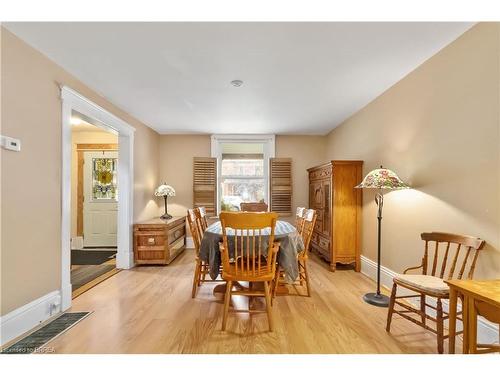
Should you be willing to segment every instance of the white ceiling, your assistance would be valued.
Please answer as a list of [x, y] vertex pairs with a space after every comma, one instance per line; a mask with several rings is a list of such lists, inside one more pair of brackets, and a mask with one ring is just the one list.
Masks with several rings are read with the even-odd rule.
[[[163, 23], [5, 23], [7, 28], [114, 103], [160, 133], [234, 133], [325, 134], [350, 116], [471, 27], [470, 23]], [[236, 88], [229, 83], [235, 79], [244, 80], [243, 86]]]

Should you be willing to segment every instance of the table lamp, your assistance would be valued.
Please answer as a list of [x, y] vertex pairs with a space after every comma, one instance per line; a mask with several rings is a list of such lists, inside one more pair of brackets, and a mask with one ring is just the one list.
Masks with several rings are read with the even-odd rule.
[[366, 175], [361, 183], [354, 188], [373, 189], [379, 189], [375, 197], [375, 201], [378, 207], [378, 212], [377, 216], [378, 222], [378, 242], [377, 265], [377, 289], [376, 293], [368, 293], [363, 296], [364, 301], [370, 304], [381, 307], [387, 307], [389, 303], [389, 297], [380, 293], [380, 278], [381, 256], [381, 232], [382, 216], [383, 200], [382, 189], [388, 189], [392, 190], [409, 188], [409, 186], [400, 179], [395, 172], [381, 167], [373, 170]]
[[172, 218], [172, 215], [168, 214], [168, 210], [167, 201], [168, 197], [175, 196], [176, 194], [175, 190], [172, 186], [168, 185], [164, 182], [164, 183], [157, 187], [154, 194], [156, 196], [163, 196], [164, 198], [164, 205], [165, 213], [159, 218], [167, 220]]

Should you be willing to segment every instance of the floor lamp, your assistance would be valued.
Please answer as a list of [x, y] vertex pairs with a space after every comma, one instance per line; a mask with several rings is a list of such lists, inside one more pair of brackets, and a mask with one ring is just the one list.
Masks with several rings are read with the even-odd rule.
[[375, 197], [375, 201], [378, 207], [378, 212], [377, 216], [378, 224], [378, 241], [377, 264], [377, 289], [376, 293], [368, 293], [363, 296], [364, 301], [370, 304], [381, 307], [387, 307], [389, 303], [389, 297], [380, 293], [380, 278], [381, 256], [381, 228], [382, 220], [383, 198], [382, 190], [387, 189], [393, 190], [409, 188], [409, 186], [400, 179], [395, 172], [381, 167], [368, 173], [360, 184], [354, 188], [373, 189], [379, 189]]

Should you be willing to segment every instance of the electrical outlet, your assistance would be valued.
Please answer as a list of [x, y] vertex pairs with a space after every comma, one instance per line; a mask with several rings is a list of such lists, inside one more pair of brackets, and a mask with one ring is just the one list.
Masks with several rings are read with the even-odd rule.
[[2, 147], [8, 150], [15, 151], [19, 152], [21, 149], [21, 140], [2, 135], [1, 138], [1, 147]]

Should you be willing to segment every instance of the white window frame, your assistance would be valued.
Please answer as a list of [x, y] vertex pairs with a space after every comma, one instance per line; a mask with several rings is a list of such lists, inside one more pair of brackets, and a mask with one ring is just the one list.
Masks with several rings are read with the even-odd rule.
[[275, 135], [272, 134], [268, 135], [227, 135], [225, 134], [221, 135], [211, 135], [211, 156], [217, 159], [217, 216], [221, 210], [220, 198], [221, 190], [220, 188], [221, 180], [222, 156], [223, 144], [228, 143], [260, 143], [264, 145], [263, 149], [264, 169], [264, 177], [265, 181], [264, 188], [265, 189], [264, 194], [266, 202], [269, 206], [269, 198], [270, 194], [269, 189], [269, 181], [270, 177], [269, 164], [270, 158], [275, 158]]

